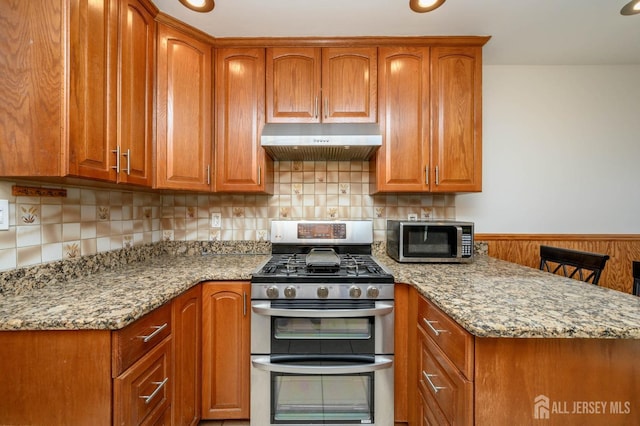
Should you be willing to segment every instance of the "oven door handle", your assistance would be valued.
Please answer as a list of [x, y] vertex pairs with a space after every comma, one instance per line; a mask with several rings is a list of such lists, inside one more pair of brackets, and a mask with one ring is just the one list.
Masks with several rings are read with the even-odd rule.
[[389, 368], [393, 367], [393, 361], [391, 358], [376, 355], [373, 363], [356, 364], [335, 366], [294, 365], [294, 364], [275, 363], [271, 362], [269, 356], [258, 357], [251, 360], [253, 367], [261, 370], [279, 373], [304, 374], [316, 374], [331, 375], [348, 374], [367, 373]]
[[359, 317], [380, 316], [387, 315], [393, 312], [393, 305], [384, 303], [377, 304], [375, 308], [367, 309], [293, 309], [271, 308], [270, 302], [254, 302], [251, 309], [257, 314], [265, 316], [317, 318], [319, 317], [326, 318], [352, 318]]

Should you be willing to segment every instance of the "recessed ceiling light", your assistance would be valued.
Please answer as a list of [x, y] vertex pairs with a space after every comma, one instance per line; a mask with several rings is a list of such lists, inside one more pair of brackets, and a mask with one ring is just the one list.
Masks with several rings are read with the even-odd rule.
[[428, 12], [434, 10], [442, 5], [446, 0], [410, 0], [409, 5], [410, 3], [410, 8], [414, 11], [419, 13], [423, 13]]
[[632, 0], [624, 6], [621, 10], [620, 13], [623, 15], [631, 15], [640, 14], [640, 0]]
[[179, 0], [183, 5], [192, 10], [199, 12], [210, 12], [215, 7], [214, 0]]

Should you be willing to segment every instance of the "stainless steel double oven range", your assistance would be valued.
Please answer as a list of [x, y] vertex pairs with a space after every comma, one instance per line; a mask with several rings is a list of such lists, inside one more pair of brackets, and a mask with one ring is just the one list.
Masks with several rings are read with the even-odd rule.
[[393, 373], [394, 351], [394, 279], [391, 273], [377, 262], [371, 254], [373, 231], [371, 221], [273, 221], [271, 229], [272, 257], [253, 273], [251, 304], [251, 426], [292, 425], [346, 425], [363, 424], [379, 426], [393, 425], [394, 412]]

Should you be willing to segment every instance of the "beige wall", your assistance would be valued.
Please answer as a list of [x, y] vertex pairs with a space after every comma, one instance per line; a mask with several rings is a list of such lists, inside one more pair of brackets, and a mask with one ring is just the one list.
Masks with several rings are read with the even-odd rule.
[[[372, 219], [374, 223], [374, 239], [383, 241], [387, 218], [406, 218], [410, 213], [422, 218], [455, 218], [455, 197], [451, 195], [368, 195], [369, 162], [275, 162], [275, 184], [274, 195], [215, 194], [141, 191], [91, 187], [91, 181], [86, 181], [87, 186], [41, 185], [67, 189], [67, 198], [11, 196], [12, 188], [16, 181], [0, 180], [0, 199], [8, 199], [10, 203], [10, 231], [0, 231], [0, 271], [78, 256], [166, 240], [269, 240], [270, 219]], [[222, 220], [220, 228], [210, 228], [210, 216], [211, 212], [220, 212]]]

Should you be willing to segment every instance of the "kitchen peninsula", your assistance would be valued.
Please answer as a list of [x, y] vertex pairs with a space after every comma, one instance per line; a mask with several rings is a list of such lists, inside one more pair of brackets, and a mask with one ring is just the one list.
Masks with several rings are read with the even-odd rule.
[[[497, 424], [532, 423], [538, 395], [548, 404], [551, 424], [579, 421], [584, 424], [615, 420], [626, 424], [637, 423], [640, 410], [634, 397], [640, 392], [640, 368], [635, 361], [640, 353], [640, 298], [480, 255], [469, 265], [423, 265], [399, 264], [383, 255], [378, 255], [379, 260], [391, 268], [401, 291], [406, 291], [409, 296], [405, 305], [398, 305], [397, 315], [406, 318], [397, 323], [407, 325], [404, 336], [397, 330], [397, 345], [406, 342], [407, 375], [397, 374], [398, 385], [406, 387], [409, 398], [417, 398], [413, 373], [417, 373], [417, 342], [414, 336], [419, 312], [425, 307], [461, 329], [468, 346], [458, 376], [475, 385], [467, 396], [474, 401], [466, 418], [476, 424]], [[29, 353], [20, 354], [21, 347], [12, 340], [21, 334], [58, 333], [67, 336], [79, 333], [120, 330], [158, 308], [203, 281], [249, 280], [252, 271], [268, 257], [266, 247], [249, 247], [240, 254], [200, 254], [200, 249], [175, 249], [175, 243], [160, 243], [153, 248], [133, 248], [151, 252], [140, 261], [112, 266], [85, 276], [73, 269], [74, 261], [67, 261], [64, 269], [77, 278], [64, 281], [42, 272], [49, 282], [11, 290], [0, 273], [3, 291], [0, 300], [0, 358], [29, 362]], [[7, 378], [0, 386], [0, 422], [21, 422], [12, 402], [20, 399], [20, 365], [3, 362], [1, 376]], [[564, 414], [557, 412], [557, 402], [578, 401], [614, 401], [621, 410], [616, 414]], [[59, 392], [63, 384], [53, 382], [48, 385], [49, 392]], [[74, 383], [83, 382], [76, 376]]]

